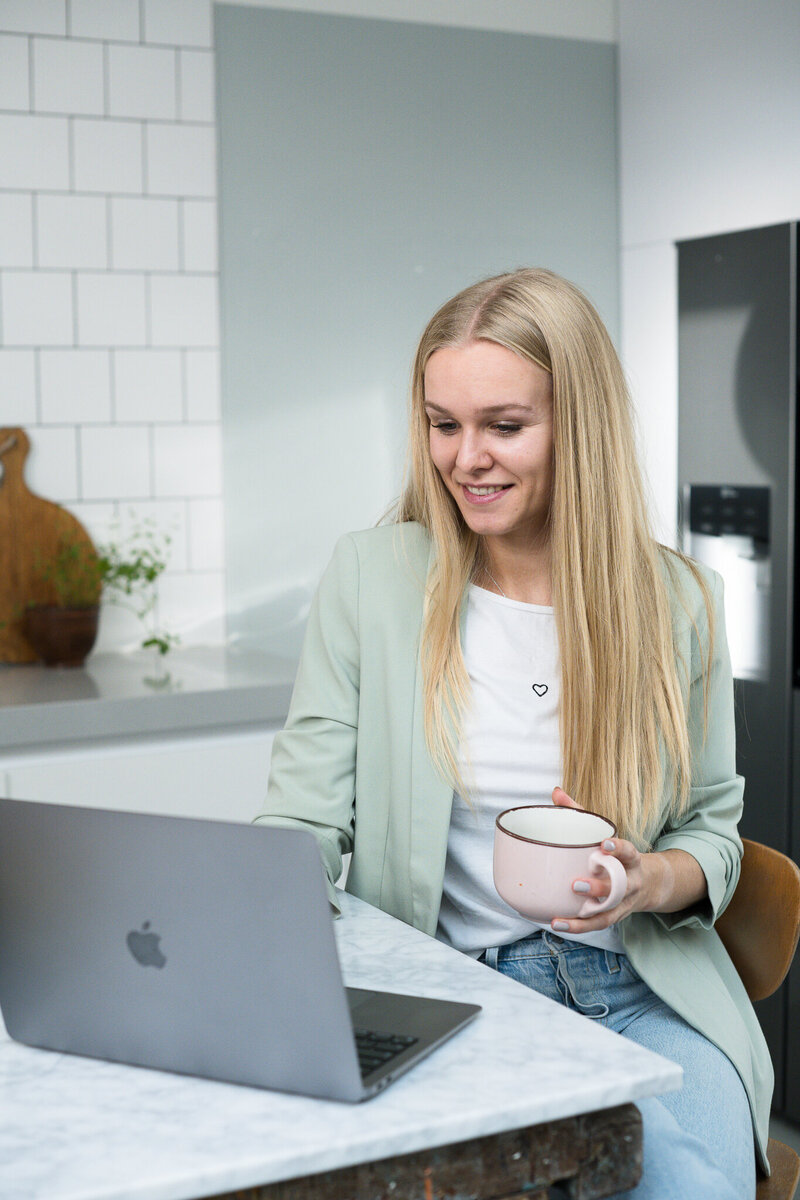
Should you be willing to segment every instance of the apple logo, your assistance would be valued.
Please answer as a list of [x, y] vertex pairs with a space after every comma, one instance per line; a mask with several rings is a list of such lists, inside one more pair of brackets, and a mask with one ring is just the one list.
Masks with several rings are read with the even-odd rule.
[[163, 968], [167, 960], [159, 947], [160, 936], [153, 932], [147, 932], [150, 927], [150, 921], [144, 921], [141, 932], [134, 930], [127, 933], [126, 942], [133, 957], [143, 966], [153, 966], [157, 968]]

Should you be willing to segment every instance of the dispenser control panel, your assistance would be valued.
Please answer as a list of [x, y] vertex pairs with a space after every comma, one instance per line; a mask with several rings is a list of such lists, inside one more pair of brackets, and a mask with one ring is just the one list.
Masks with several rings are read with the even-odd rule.
[[700, 485], [692, 485], [689, 489], [689, 527], [691, 532], [713, 536], [732, 535], [744, 536], [765, 544], [769, 544], [769, 488]]

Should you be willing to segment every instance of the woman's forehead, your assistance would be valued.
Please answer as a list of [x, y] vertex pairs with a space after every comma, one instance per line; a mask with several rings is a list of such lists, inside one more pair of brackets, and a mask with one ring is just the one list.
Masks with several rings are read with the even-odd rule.
[[431, 355], [426, 365], [424, 379], [424, 397], [427, 405], [433, 406], [459, 399], [480, 400], [482, 408], [505, 408], [512, 404], [530, 408], [551, 395], [551, 375], [532, 361], [496, 343], [481, 341], [461, 346], [440, 348]]

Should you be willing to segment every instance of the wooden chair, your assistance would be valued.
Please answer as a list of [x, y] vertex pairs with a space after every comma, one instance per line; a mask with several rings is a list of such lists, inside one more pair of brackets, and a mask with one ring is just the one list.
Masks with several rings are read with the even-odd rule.
[[[742, 980], [751, 1000], [761, 1000], [772, 994], [782, 983], [790, 967], [798, 942], [800, 931], [800, 869], [791, 859], [779, 852], [759, 843], [743, 839], [744, 853], [740, 880], [729, 906], [716, 924], [717, 931]], [[771, 1137], [768, 1147], [768, 1155], [772, 1171], [771, 1177], [758, 1181], [756, 1200], [791, 1200], [800, 1179], [800, 1159], [793, 1149]]]

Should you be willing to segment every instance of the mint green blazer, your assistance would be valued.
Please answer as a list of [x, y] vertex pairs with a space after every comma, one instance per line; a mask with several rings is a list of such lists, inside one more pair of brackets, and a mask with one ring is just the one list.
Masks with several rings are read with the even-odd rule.
[[[340, 539], [312, 607], [286, 727], [275, 739], [266, 806], [256, 821], [307, 828], [317, 836], [335, 907], [334, 881], [340, 876], [343, 853], [352, 852], [346, 890], [430, 935], [435, 935], [442, 892], [453, 788], [436, 771], [426, 748], [418, 648], [431, 547], [427, 533], [417, 524], [383, 526]], [[741, 1076], [750, 1101], [759, 1160], [764, 1166], [773, 1075], [766, 1043], [743, 986], [713, 926], [730, 899], [738, 881], [742, 848], [736, 827], [742, 811], [743, 781], [736, 775], [732, 676], [724, 628], [721, 579], [708, 571], [717, 616], [709, 683], [707, 734], [704, 741], [701, 648], [707, 642], [707, 619], [699, 588], [687, 569], [680, 567], [687, 611], [676, 599], [672, 605], [676, 652], [686, 684], [692, 743], [696, 748], [689, 811], [677, 822], [668, 821], [666, 795], [658, 827], [647, 832], [655, 850], [682, 848], [697, 859], [708, 882], [708, 900], [676, 914], [634, 913], [617, 926], [632, 965], [654, 992], [726, 1054]]]

